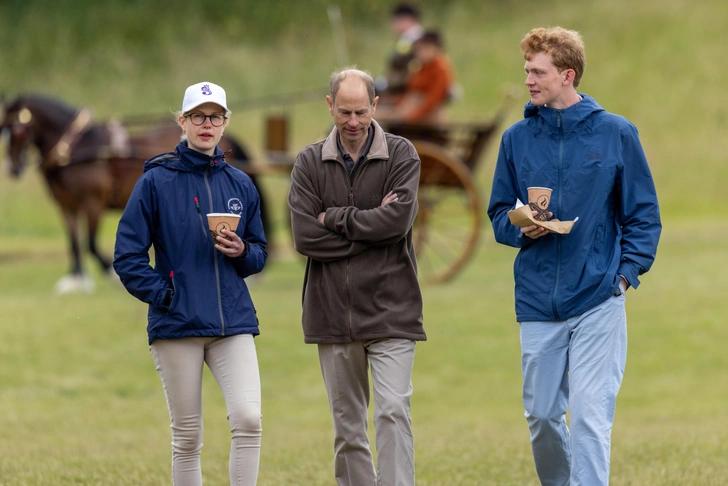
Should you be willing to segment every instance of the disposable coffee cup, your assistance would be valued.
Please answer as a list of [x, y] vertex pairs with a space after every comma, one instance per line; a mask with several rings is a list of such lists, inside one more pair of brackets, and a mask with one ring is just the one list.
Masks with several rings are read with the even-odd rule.
[[213, 240], [213, 243], [219, 243], [216, 236], [221, 236], [231, 241], [233, 240], [225, 236], [221, 233], [222, 228], [233, 233], [236, 230], [240, 220], [240, 215], [232, 213], [208, 213], [207, 215], [209, 230]]
[[541, 221], [545, 221], [546, 220], [551, 197], [552, 189], [543, 187], [528, 187], [528, 199], [530, 208], [538, 213], [534, 218]]

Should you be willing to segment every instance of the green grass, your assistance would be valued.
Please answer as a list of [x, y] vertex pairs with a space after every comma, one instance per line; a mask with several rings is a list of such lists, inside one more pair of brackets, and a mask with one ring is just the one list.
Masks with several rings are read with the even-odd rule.
[[[66, 271], [65, 246], [53, 209], [36, 174], [31, 174], [18, 183], [0, 179], [0, 218], [17, 230], [0, 233], [0, 333], [2, 337], [0, 379], [0, 485], [78, 484], [109, 485], [167, 484], [170, 452], [168, 419], [162, 390], [147, 348], [145, 331], [146, 309], [115, 283], [106, 281], [93, 267], [98, 289], [94, 295], [55, 296], [52, 283]], [[722, 349], [728, 335], [722, 315], [727, 309], [723, 296], [728, 280], [721, 264], [728, 256], [728, 249], [714, 243], [728, 238], [728, 227], [668, 221], [654, 270], [644, 278], [644, 287], [628, 293], [630, 354], [613, 436], [612, 485], [721, 485], [728, 481], [725, 464], [728, 423], [724, 405], [728, 360]], [[450, 285], [424, 287], [427, 341], [418, 346], [414, 378], [413, 415], [419, 485], [536, 485], [521, 404], [518, 329], [513, 316], [511, 265], [514, 251], [494, 244], [488, 230], [474, 262]], [[331, 424], [314, 346], [303, 345], [299, 322], [302, 264], [292, 257], [273, 259], [262, 280], [251, 287], [263, 330], [257, 341], [263, 385], [264, 433], [260, 485], [331, 485]], [[223, 398], [207, 370], [204, 383], [205, 441], [203, 467], [207, 484], [226, 484], [228, 439]], [[106, 217], [102, 245], [110, 253], [117, 214]], [[27, 209], [19, 215], [7, 209], [10, 200]]]
[[[523, 77], [517, 42], [532, 26], [560, 24], [580, 30], [585, 37], [589, 65], [581, 86], [606, 108], [625, 115], [638, 126], [656, 179], [665, 225], [656, 263], [638, 291], [628, 291], [629, 355], [612, 438], [612, 485], [728, 485], [728, 416], [724, 399], [728, 384], [726, 343], [728, 218], [720, 213], [714, 220], [704, 209], [719, 205], [728, 175], [724, 137], [728, 115], [719, 95], [727, 69], [719, 58], [728, 40], [723, 23], [728, 14], [724, 1], [570, 2], [558, 0], [547, 5], [534, 2], [461, 2], [426, 18], [428, 25], [441, 20], [465, 97], [451, 108], [454, 119], [481, 119], [492, 115], [509, 83], [520, 86]], [[57, 211], [34, 169], [18, 182], [0, 176], [0, 485], [169, 485], [170, 433], [164, 396], [146, 344], [146, 307], [101, 275], [87, 258], [98, 287], [94, 295], [55, 296], [52, 285], [68, 270], [66, 242]], [[246, 38], [229, 18], [223, 31], [192, 38], [182, 13], [165, 7], [157, 33], [129, 27], [151, 4], [135, 2], [83, 9], [58, 24], [43, 12], [55, 8], [37, 0], [0, 18], [0, 91], [40, 91], [93, 107], [99, 116], [162, 113], [176, 107], [184, 87], [206, 77], [227, 87], [231, 101], [324, 86], [336, 63], [325, 18], [309, 30], [282, 23], [266, 42], [260, 30]], [[418, 484], [428, 486], [537, 485], [520, 398], [520, 355], [513, 305], [512, 262], [516, 251], [495, 244], [486, 220], [479, 252], [452, 284], [424, 287], [427, 342], [418, 345], [414, 376], [413, 416]], [[267, 177], [264, 182], [274, 206], [276, 252], [262, 279], [251, 285], [263, 331], [257, 342], [262, 377], [264, 428], [259, 485], [332, 485], [331, 425], [315, 347], [303, 344], [300, 322], [302, 263], [293, 256], [284, 224], [286, 178]], [[286, 111], [292, 118], [292, 151], [323, 136], [331, 121], [323, 101], [235, 111], [231, 127], [263, 162], [261, 144], [264, 115]], [[205, 439], [202, 470], [207, 484], [226, 484], [229, 435], [222, 396], [208, 371], [204, 381]], [[351, 61], [378, 73], [391, 38], [372, 21], [374, 13], [342, 1]], [[104, 42], [84, 42], [77, 30], [92, 15], [116, 18]], [[490, 145], [477, 179], [487, 197], [497, 144]], [[100, 245], [111, 254], [118, 212], [105, 217]], [[522, 90], [507, 122], [517, 121], [525, 94]], [[76, 38], [72, 50], [48, 32]], [[208, 29], [215, 16], [199, 24]]]

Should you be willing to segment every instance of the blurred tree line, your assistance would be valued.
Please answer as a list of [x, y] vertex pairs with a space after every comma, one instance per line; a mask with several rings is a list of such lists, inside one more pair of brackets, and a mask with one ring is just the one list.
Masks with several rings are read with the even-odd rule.
[[[20, 36], [27, 45], [17, 47], [39, 51], [50, 46], [35, 45], [34, 39], [52, 39], [80, 52], [97, 47], [99, 42], [123, 42], [131, 46], [141, 46], [153, 42], [172, 40], [182, 43], [193, 43], [198, 39], [217, 34], [228, 41], [242, 41], [252, 43], [267, 43], [289, 30], [316, 32], [328, 26], [327, 8], [331, 5], [338, 5], [346, 22], [361, 25], [386, 23], [392, 8], [398, 2], [391, 0], [273, 0], [269, 1], [251, 0], [240, 0], [233, 2], [221, 2], [173, 0], [5, 0], [0, 3], [0, 41], [4, 47], [11, 46]], [[439, 0], [419, 0], [415, 2], [430, 19], [440, 18], [454, 2], [443, 2]], [[484, 4], [473, 0], [460, 0], [456, 3]], [[506, 0], [491, 0], [484, 3], [502, 3]]]

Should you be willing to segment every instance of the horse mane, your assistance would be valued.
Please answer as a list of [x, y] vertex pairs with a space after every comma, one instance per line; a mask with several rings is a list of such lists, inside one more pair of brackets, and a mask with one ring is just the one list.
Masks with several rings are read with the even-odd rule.
[[13, 101], [6, 105], [6, 111], [9, 112], [18, 110], [20, 106], [27, 106], [32, 111], [36, 109], [43, 113], [51, 119], [56, 120], [67, 120], [76, 114], [78, 109], [58, 99], [50, 97], [46, 95], [35, 93], [20, 95]]

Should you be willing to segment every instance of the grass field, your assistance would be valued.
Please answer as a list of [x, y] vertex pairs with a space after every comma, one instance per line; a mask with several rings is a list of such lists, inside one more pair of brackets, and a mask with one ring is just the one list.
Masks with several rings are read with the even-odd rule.
[[[65, 247], [55, 214], [36, 176], [30, 175], [19, 183], [0, 180], [3, 228], [0, 257], [0, 364], [0, 485], [145, 485], [168, 484], [169, 428], [163, 393], [146, 345], [145, 307], [94, 271], [98, 289], [94, 295], [55, 296], [52, 283], [66, 271]], [[728, 237], [728, 228], [667, 222], [657, 264], [638, 291], [628, 293], [630, 352], [614, 430], [612, 483], [616, 485], [720, 485], [728, 483], [725, 396], [728, 360], [722, 348], [728, 336], [722, 315], [726, 308], [722, 291], [728, 284], [722, 263], [728, 256], [726, 248], [715, 243]], [[453, 284], [425, 288], [427, 341], [418, 347], [414, 379], [413, 415], [419, 485], [535, 485], [526, 425], [521, 412], [518, 329], [513, 320], [511, 278], [512, 250], [496, 246], [487, 233], [476, 259]], [[260, 485], [331, 485], [331, 426], [314, 347], [303, 344], [299, 325], [302, 266], [295, 258], [278, 258], [252, 288], [263, 332], [257, 341], [263, 383], [264, 431]], [[228, 435], [223, 399], [212, 377], [206, 372], [204, 394], [206, 436], [203, 456], [206, 484], [226, 484]], [[107, 217], [103, 245], [110, 252], [116, 215]]]
[[[638, 126], [654, 173], [663, 211], [664, 229], [656, 263], [638, 291], [628, 291], [629, 355], [613, 433], [611, 484], [637, 486], [719, 486], [728, 484], [728, 355], [725, 351], [728, 283], [728, 217], [700, 211], [722, 200], [728, 169], [725, 161], [728, 112], [720, 97], [727, 67], [718, 60], [728, 40], [725, 28], [728, 6], [720, 1], [572, 2], [558, 0], [547, 5], [525, 2], [460, 2], [441, 17], [465, 97], [451, 109], [457, 119], [483, 118], [493, 112], [509, 83], [522, 83], [522, 63], [516, 47], [523, 33], [537, 24], [564, 24], [585, 34], [589, 62], [582, 86], [606, 108], [627, 116]], [[105, 279], [87, 258], [98, 287], [95, 294], [56, 296], [52, 286], [68, 269], [66, 243], [58, 213], [35, 169], [18, 181], [0, 175], [0, 485], [169, 485], [170, 435], [165, 399], [146, 344], [146, 308], [116, 284]], [[486, 220], [479, 250], [471, 264], [451, 284], [424, 287], [427, 341], [418, 346], [414, 376], [413, 416], [418, 484], [426, 486], [524, 486], [537, 485], [520, 398], [520, 355], [512, 292], [513, 250], [495, 244]], [[60, 60], [35, 65], [21, 56], [39, 52], [45, 24], [19, 19], [14, 26], [0, 17], [0, 91], [40, 90], [78, 104], [91, 104], [100, 116], [169, 111], [187, 85], [210, 73], [238, 99], [322, 86], [335, 65], [326, 24], [310, 37], [298, 30], [284, 30], [271, 46], [199, 36], [200, 51], [212, 47], [193, 69], [183, 62], [191, 41], [168, 42], [141, 53], [126, 50], [118, 39], [76, 58], [61, 43], [49, 44]], [[333, 485], [330, 416], [314, 347], [303, 344], [300, 322], [301, 261], [293, 256], [283, 224], [286, 179], [269, 177], [264, 181], [279, 227], [273, 237], [278, 249], [261, 279], [250, 284], [263, 331], [257, 342], [262, 377], [264, 428], [259, 485], [264, 486]], [[202, 462], [205, 485], [227, 484], [228, 433], [223, 397], [207, 370], [204, 382], [205, 437]], [[345, 7], [351, 60], [376, 73], [390, 41], [383, 29], [353, 22]], [[322, 102], [286, 108], [293, 118], [293, 149], [321, 137], [330, 121]], [[231, 128], [259, 154], [263, 116], [282, 107], [235, 112]], [[101, 247], [111, 254], [118, 213], [110, 213], [104, 220]], [[495, 146], [484, 156], [478, 178], [486, 197], [495, 158]], [[144, 2], [130, 2], [130, 12], [138, 16]], [[509, 123], [521, 117], [518, 106], [509, 113]], [[122, 16], [118, 2], [110, 2], [112, 14]]]

